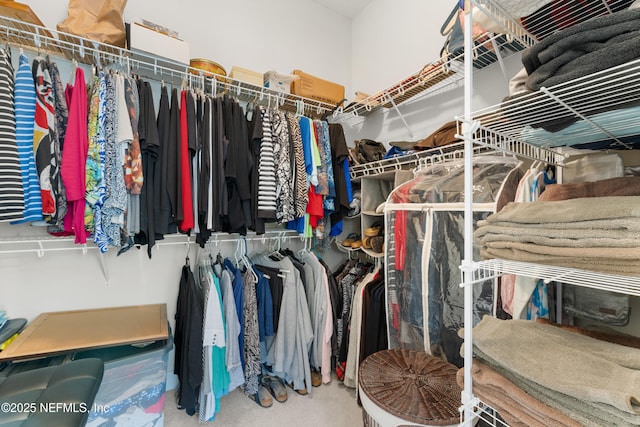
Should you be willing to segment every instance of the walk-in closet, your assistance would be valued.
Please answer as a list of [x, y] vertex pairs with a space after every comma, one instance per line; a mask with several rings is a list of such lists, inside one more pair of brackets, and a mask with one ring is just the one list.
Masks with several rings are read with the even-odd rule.
[[46, 2], [0, 1], [0, 426], [55, 425], [72, 427], [293, 426], [383, 427], [416, 426], [640, 426], [640, 242], [640, 0], [480, 0], [427, 2], [420, 0], [302, 0], [207, 2], [53, 0]]

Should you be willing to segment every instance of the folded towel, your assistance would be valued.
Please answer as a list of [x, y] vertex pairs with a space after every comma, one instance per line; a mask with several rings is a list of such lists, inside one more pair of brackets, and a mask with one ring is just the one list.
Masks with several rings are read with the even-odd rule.
[[530, 243], [538, 245], [562, 247], [640, 247], [640, 231], [620, 230], [578, 229], [536, 229], [517, 227], [504, 227], [492, 225], [480, 227], [473, 235], [476, 242], [483, 244], [491, 242], [509, 242]]
[[640, 414], [640, 350], [604, 342], [557, 328], [528, 321], [514, 320], [504, 321], [486, 315], [474, 329], [474, 347], [499, 365], [520, 375], [524, 378], [547, 388], [582, 400], [610, 405], [622, 411], [636, 415]]
[[614, 178], [598, 181], [567, 184], [555, 184], [547, 185], [538, 200], [541, 201], [555, 201], [579, 198], [593, 197], [630, 196], [640, 196], [640, 176], [624, 177]]
[[[562, 426], [581, 426], [581, 424], [568, 417], [559, 411], [544, 404], [532, 397], [502, 375], [490, 367], [475, 359], [472, 368], [473, 390], [475, 395], [498, 411], [501, 417], [511, 426], [533, 427]], [[460, 386], [464, 386], [463, 368], [457, 371], [457, 380]]]
[[632, 261], [640, 264], [640, 246], [630, 247], [580, 247], [576, 246], [570, 247], [558, 247], [518, 242], [511, 242], [497, 241], [487, 243], [485, 247], [493, 249], [510, 249], [545, 256], [549, 256], [561, 258], [589, 260], [590, 259], [596, 260], [609, 258], [614, 260], [630, 262]]
[[487, 223], [502, 221], [527, 224], [568, 223], [591, 220], [606, 220], [628, 218], [640, 218], [640, 196], [616, 197], [584, 198], [548, 202], [542, 201], [531, 203], [510, 203], [502, 210], [486, 218]]

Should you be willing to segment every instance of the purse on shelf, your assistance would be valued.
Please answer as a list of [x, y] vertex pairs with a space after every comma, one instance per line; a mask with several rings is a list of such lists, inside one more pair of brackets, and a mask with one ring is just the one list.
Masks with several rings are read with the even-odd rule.
[[123, 15], [127, 0], [107, 0], [98, 2], [94, 0], [69, 0], [67, 18], [56, 26], [59, 31], [76, 35], [100, 42], [113, 45], [120, 47], [125, 47], [126, 41], [126, 34]]
[[382, 143], [373, 140], [367, 139], [355, 140], [355, 153], [357, 162], [361, 164], [366, 163], [383, 160], [386, 153], [386, 150]]

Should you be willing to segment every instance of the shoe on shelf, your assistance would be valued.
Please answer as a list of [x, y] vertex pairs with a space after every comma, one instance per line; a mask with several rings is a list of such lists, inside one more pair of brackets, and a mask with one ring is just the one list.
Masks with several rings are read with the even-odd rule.
[[371, 249], [371, 237], [367, 236], [362, 239], [362, 247], [366, 249]]
[[360, 192], [355, 192], [353, 196], [353, 199], [349, 206], [350, 208], [347, 214], [347, 217], [354, 217], [360, 214], [361, 210], [361, 199]]
[[354, 249], [358, 249], [362, 247], [362, 240], [356, 240], [351, 244], [351, 248]]
[[346, 239], [345, 239], [341, 242], [342, 246], [347, 247], [351, 247], [352, 244], [356, 241], [360, 239], [359, 235], [355, 233], [352, 233], [348, 235]]
[[371, 248], [374, 252], [378, 253], [382, 253], [384, 250], [384, 235], [380, 235], [382, 236], [376, 236], [371, 238]]
[[383, 231], [383, 227], [381, 223], [379, 222], [375, 222], [377, 223], [372, 224], [372, 226], [364, 230], [364, 235], [368, 237], [373, 237], [377, 236]]

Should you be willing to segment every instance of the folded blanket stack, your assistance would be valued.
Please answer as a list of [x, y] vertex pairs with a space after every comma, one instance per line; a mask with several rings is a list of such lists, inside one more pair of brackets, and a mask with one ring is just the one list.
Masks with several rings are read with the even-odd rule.
[[623, 425], [640, 425], [640, 350], [599, 340], [549, 325], [520, 320], [503, 321], [487, 316], [474, 329], [474, 354], [481, 363], [475, 364], [472, 371], [474, 382], [474, 392], [494, 406], [507, 421], [522, 419], [527, 425], [576, 425], [571, 419], [584, 426]]
[[579, 198], [557, 201], [540, 201], [529, 203], [510, 203], [501, 211], [478, 223], [478, 227], [474, 234], [475, 241], [482, 245], [481, 254], [484, 259], [496, 258], [584, 269], [606, 273], [640, 276], [640, 196], [613, 196], [609, 197]]
[[555, 33], [523, 52], [522, 61], [529, 76], [525, 85], [531, 90], [538, 90], [544, 86], [548, 87], [595, 73], [640, 58], [640, 10], [627, 10], [608, 15], [597, 17]]

